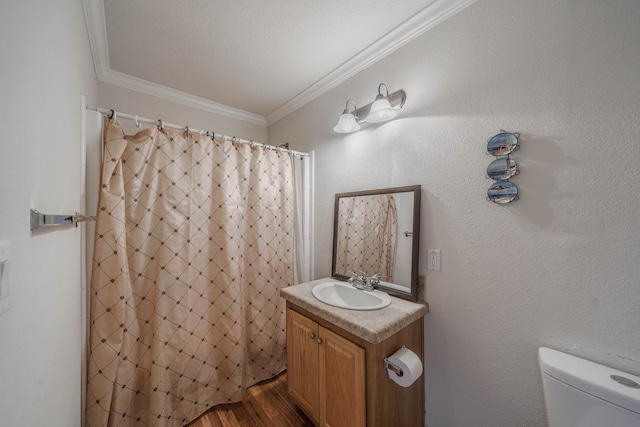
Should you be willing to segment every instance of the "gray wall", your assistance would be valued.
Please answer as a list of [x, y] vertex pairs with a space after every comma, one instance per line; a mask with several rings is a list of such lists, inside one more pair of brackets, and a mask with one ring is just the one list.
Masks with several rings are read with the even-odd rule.
[[[634, 373], [640, 374], [640, 196], [638, 190], [640, 170], [640, 3], [636, 0], [481, 0], [268, 129], [270, 144], [290, 142], [295, 149], [316, 151], [315, 262], [316, 278], [330, 275], [333, 193], [421, 183], [423, 190], [420, 272], [427, 275], [427, 299], [432, 311], [425, 317], [427, 423], [432, 427], [547, 425], [536, 353], [538, 346], [549, 346]], [[520, 132], [522, 147], [514, 156], [523, 172], [512, 180], [520, 188], [521, 200], [502, 207], [484, 200], [490, 183], [484, 176], [492, 157], [485, 154], [487, 139], [502, 129]], [[338, 135], [331, 131], [348, 98], [353, 98], [359, 106], [372, 102], [379, 82], [385, 82], [391, 91], [404, 89], [409, 99], [395, 122], [366, 126], [356, 134]], [[426, 248], [442, 249], [442, 272], [426, 270]]]
[[30, 231], [29, 208], [35, 208], [45, 213], [60, 214], [84, 210], [82, 199], [81, 92], [89, 103], [96, 103], [97, 84], [90, 52], [81, 2], [77, 0], [50, 1], [46, 0], [29, 1], [3, 0], [0, 4], [0, 192], [0, 240], [11, 241], [10, 296], [1, 302], [11, 304], [11, 309], [0, 317], [0, 426], [36, 426], [69, 427], [81, 425], [81, 257], [81, 228], [68, 227], [63, 229]]

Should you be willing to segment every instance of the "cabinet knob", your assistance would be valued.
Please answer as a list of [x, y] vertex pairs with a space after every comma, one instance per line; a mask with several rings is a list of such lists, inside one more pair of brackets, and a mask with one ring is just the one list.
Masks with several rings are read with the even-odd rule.
[[315, 338], [315, 334], [314, 333], [310, 333], [310, 338], [313, 339]]
[[322, 344], [322, 339], [318, 338], [317, 341], [318, 344]]

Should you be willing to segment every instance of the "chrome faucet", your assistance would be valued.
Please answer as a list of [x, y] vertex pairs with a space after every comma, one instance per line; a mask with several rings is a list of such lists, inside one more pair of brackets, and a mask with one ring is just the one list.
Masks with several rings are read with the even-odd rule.
[[369, 277], [369, 283], [374, 289], [380, 285], [380, 279], [382, 279], [386, 278], [386, 276], [379, 273], [375, 273], [370, 279]]
[[349, 271], [347, 272], [353, 276], [348, 279], [348, 283], [352, 285], [354, 288], [358, 289], [363, 290], [370, 286], [368, 282], [368, 279], [367, 274], [361, 271], [357, 271], [362, 275], [360, 276], [356, 273]]
[[380, 279], [387, 277], [378, 273], [371, 277], [372, 278], [367, 277], [366, 272], [358, 271], [359, 275], [350, 271], [348, 272], [353, 276], [348, 279], [348, 283], [352, 285], [354, 288], [367, 291], [373, 291], [380, 283]]

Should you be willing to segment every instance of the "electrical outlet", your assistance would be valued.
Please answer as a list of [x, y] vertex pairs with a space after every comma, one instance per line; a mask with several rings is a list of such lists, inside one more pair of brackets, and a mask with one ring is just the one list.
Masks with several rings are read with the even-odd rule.
[[428, 260], [427, 258], [428, 269], [439, 271], [441, 270], [441, 251], [438, 249], [431, 249], [433, 250], [428, 250], [427, 254]]

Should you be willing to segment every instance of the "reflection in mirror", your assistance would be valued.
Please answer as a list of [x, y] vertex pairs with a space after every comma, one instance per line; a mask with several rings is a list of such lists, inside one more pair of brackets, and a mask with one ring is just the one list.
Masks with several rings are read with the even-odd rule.
[[350, 272], [364, 271], [369, 277], [378, 273], [386, 276], [379, 288], [384, 291], [406, 299], [417, 300], [418, 263], [420, 214], [420, 185], [349, 193], [336, 194], [335, 206], [333, 263], [332, 276], [344, 280], [351, 276]]

